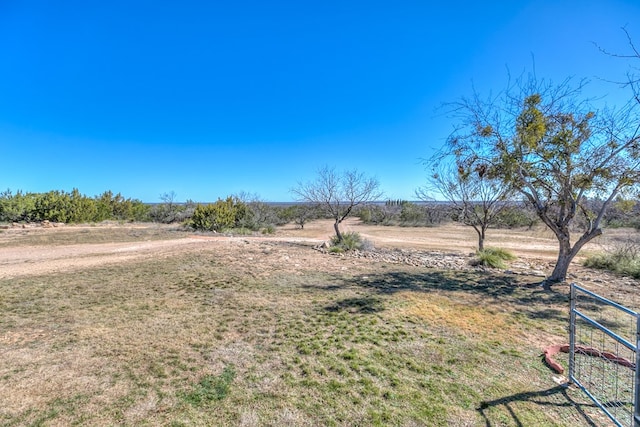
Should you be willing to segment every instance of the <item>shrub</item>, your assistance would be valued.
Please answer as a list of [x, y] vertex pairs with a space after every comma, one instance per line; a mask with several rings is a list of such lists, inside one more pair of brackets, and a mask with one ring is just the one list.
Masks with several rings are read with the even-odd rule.
[[358, 233], [354, 232], [348, 232], [342, 234], [343, 240], [338, 242], [337, 236], [334, 236], [331, 241], [331, 245], [330, 252], [342, 252], [352, 250], [356, 250], [371, 249], [371, 243], [365, 240]]
[[275, 227], [272, 225], [268, 225], [261, 229], [262, 234], [274, 234], [275, 232]]
[[472, 262], [473, 265], [480, 265], [494, 268], [498, 268], [503, 269], [507, 267], [504, 261], [507, 261], [516, 259], [515, 255], [508, 251], [504, 249], [500, 248], [485, 248], [485, 249], [476, 253], [476, 258]]
[[247, 208], [245, 204], [237, 199], [232, 197], [228, 197], [224, 200], [219, 199], [216, 203], [204, 205], [197, 205], [193, 213], [190, 223], [191, 227], [197, 230], [210, 231], [214, 231], [219, 232], [225, 229], [235, 229], [247, 215]]
[[343, 253], [344, 251], [344, 249], [340, 246], [332, 246], [327, 250], [331, 253]]
[[624, 242], [609, 252], [596, 254], [590, 256], [584, 261], [584, 265], [588, 267], [606, 270], [640, 279], [640, 246], [632, 242]]
[[401, 206], [402, 206], [400, 214], [400, 221], [405, 225], [416, 225], [425, 223], [425, 214], [424, 209], [420, 206], [410, 202], [402, 202]]

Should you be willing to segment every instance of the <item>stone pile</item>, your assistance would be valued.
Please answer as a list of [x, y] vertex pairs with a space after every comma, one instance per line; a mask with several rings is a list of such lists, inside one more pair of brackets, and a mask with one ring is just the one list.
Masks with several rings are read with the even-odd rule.
[[329, 243], [323, 243], [313, 249], [332, 256], [370, 259], [376, 262], [383, 262], [395, 264], [405, 264], [413, 266], [445, 270], [488, 271], [500, 272], [505, 274], [514, 275], [536, 276], [542, 278], [546, 277], [544, 271], [554, 266], [550, 264], [534, 260], [519, 260], [509, 263], [509, 268], [505, 270], [495, 269], [488, 267], [474, 264], [476, 258], [474, 253], [467, 254], [435, 251], [423, 251], [411, 249], [396, 249], [374, 248], [367, 250], [354, 250], [342, 252], [331, 252]]
[[358, 258], [364, 258], [379, 262], [384, 262], [396, 264], [405, 264], [420, 267], [443, 269], [464, 270], [477, 270], [482, 268], [472, 266], [469, 262], [472, 257], [457, 253], [448, 253], [433, 251], [425, 251], [401, 249], [384, 249], [378, 248], [364, 251], [358, 250], [353, 250], [340, 253], [334, 253], [329, 251], [326, 244], [314, 248], [319, 251], [331, 255]]

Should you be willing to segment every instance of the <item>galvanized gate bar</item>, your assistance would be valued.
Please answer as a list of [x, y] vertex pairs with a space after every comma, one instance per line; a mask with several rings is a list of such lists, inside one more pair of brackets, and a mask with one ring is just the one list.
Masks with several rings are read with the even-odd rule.
[[575, 309], [575, 314], [588, 323], [608, 335], [608, 336], [622, 344], [630, 350], [636, 352], [637, 350], [637, 346], [620, 336], [610, 330], [599, 323], [593, 320], [579, 311]]
[[622, 305], [603, 297], [588, 290], [572, 283], [572, 287], [604, 303], [612, 306], [626, 313], [637, 317], [638, 313]]
[[[611, 413], [605, 405], [584, 386], [576, 376], [576, 331], [577, 319], [580, 318], [592, 327], [597, 329], [635, 353], [634, 388], [632, 419], [627, 419], [627, 423], [632, 422], [634, 427], [640, 427], [640, 353], [638, 350], [640, 347], [640, 315], [636, 312], [630, 309], [610, 300], [585, 289], [575, 284], [571, 284], [570, 297], [570, 323], [569, 327], [570, 337], [569, 377], [571, 382], [577, 385], [617, 426], [624, 427], [629, 426], [629, 424], [623, 424], [616, 417], [616, 415]], [[594, 299], [619, 310], [636, 318], [636, 344], [632, 343], [586, 315], [577, 309], [577, 292], [583, 293]]]

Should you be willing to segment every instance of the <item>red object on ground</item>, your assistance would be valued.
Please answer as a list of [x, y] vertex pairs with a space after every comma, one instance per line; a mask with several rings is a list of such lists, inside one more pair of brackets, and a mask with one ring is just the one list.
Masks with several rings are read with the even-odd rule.
[[[576, 345], [575, 349], [577, 353], [585, 354], [591, 356], [604, 358], [612, 362], [636, 370], [636, 364], [624, 358], [619, 357], [612, 353], [599, 350], [595, 348], [586, 346]], [[546, 348], [544, 351], [544, 360], [547, 365], [558, 374], [564, 374], [564, 368], [554, 360], [553, 356], [559, 352], [569, 353], [569, 345], [555, 345]]]

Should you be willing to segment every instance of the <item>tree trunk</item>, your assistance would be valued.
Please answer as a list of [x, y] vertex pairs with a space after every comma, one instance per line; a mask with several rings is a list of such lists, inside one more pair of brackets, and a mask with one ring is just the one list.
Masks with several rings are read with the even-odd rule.
[[571, 249], [570, 239], [568, 235], [561, 236], [557, 236], [559, 241], [559, 251], [557, 261], [554, 269], [550, 277], [545, 280], [545, 288], [550, 289], [551, 284], [559, 283], [565, 281], [566, 279], [568, 269], [573, 259], [578, 252], [581, 246], [576, 245]]
[[475, 226], [474, 227], [474, 228], [478, 235], [478, 251], [482, 251], [484, 250], [485, 230], [484, 228], [479, 228]]
[[546, 289], [550, 289], [551, 284], [562, 282], [566, 280], [567, 272], [570, 265], [574, 257], [576, 256], [583, 246], [594, 238], [602, 234], [601, 229], [596, 228], [582, 235], [572, 248], [568, 231], [564, 233], [556, 234], [559, 242], [559, 250], [557, 262], [551, 276], [544, 283]]
[[336, 220], [334, 224], [334, 229], [336, 233], [336, 236], [338, 240], [338, 243], [343, 241], [343, 237], [339, 229], [339, 225], [340, 221], [338, 220]]

